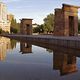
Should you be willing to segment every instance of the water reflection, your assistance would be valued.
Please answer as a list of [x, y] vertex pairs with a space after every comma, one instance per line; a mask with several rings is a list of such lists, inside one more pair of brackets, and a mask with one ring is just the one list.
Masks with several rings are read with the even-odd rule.
[[[0, 59], [1, 61], [5, 60], [6, 56], [6, 53], [8, 49], [11, 50], [16, 46], [14, 46], [12, 47], [13, 42], [11, 42], [13, 41], [9, 39], [9, 38], [0, 37]], [[14, 41], [16, 40], [12, 40]]]
[[67, 54], [63, 54], [62, 52], [54, 52], [53, 56], [54, 54], [53, 59], [53, 69], [60, 70], [60, 75], [63, 75], [71, 73], [77, 71], [76, 62], [76, 56], [71, 55]]
[[[64, 75], [76, 72], [77, 71], [76, 58], [77, 60], [76, 56], [72, 55], [71, 52], [71, 50], [69, 55], [69, 53], [64, 53], [59, 51], [59, 47], [58, 46], [58, 50], [53, 51], [53, 50], [48, 49], [46, 50], [50, 53], [53, 52], [53, 69], [55, 70], [59, 70], [61, 76]], [[69, 51], [65, 51], [65, 52], [69, 52]], [[60, 49], [61, 49], [61, 48], [60, 47]], [[73, 51], [72, 50], [72, 52], [73, 52]]]
[[[60, 72], [60, 75], [64, 75], [72, 73], [77, 71], [76, 58], [78, 54], [79, 52], [80, 54], [80, 51], [72, 49], [60, 48], [62, 47], [56, 46], [48, 45], [46, 46], [50, 49], [46, 49], [48, 53], [53, 53], [53, 62], [52, 60], [53, 64], [53, 68], [52, 68], [50, 68], [54, 70], [52, 71], [57, 70]], [[34, 70], [37, 65], [37, 67], [35, 71], [37, 72], [37, 69], [40, 68], [41, 68], [41, 64], [43, 62], [40, 62], [39, 58], [41, 59], [45, 59], [45, 57], [42, 56], [44, 56], [48, 57], [46, 59], [46, 61], [50, 60], [48, 58], [49, 54], [48, 56], [42, 54], [42, 55], [41, 54], [39, 55], [34, 53], [30, 56], [29, 54], [29, 56], [25, 55], [23, 57], [20, 52], [19, 57], [18, 54], [14, 55], [16, 57], [14, 58], [12, 56], [11, 60], [13, 59], [15, 59], [13, 62], [15, 61], [16, 64], [16, 62], [19, 63], [17, 65], [20, 63], [22, 67], [22, 63], [24, 65], [23, 63], [28, 62], [26, 68], [27, 66], [30, 67], [29, 65], [33, 66], [32, 65], [33, 65]], [[16, 43], [18, 43], [14, 40], [8, 38], [0, 37], [0, 60], [3, 60], [1, 61], [5, 60], [7, 54], [6, 53], [8, 49], [10, 50], [14, 50], [16, 47]], [[32, 44], [28, 42], [20, 42], [20, 46], [19, 44], [20, 48], [19, 46], [21, 53], [22, 51], [22, 54], [25, 54], [32, 53]], [[45, 48], [46, 47], [45, 44], [36, 43], [36, 45], [39, 45]], [[40, 54], [40, 51], [36, 50], [38, 54], [39, 52]], [[44, 62], [42, 65], [44, 66], [45, 64]], [[32, 67], [31, 68], [29, 71], [31, 71]], [[31, 62], [32, 61], [31, 65], [30, 63], [29, 62]], [[19, 60], [19, 62], [17, 62], [18, 61], [18, 58]], [[75, 55], [73, 54], [74, 52], [75, 54]], [[41, 58], [39, 57], [41, 56]], [[51, 65], [49, 66], [51, 67]], [[34, 78], [33, 80], [35, 80]], [[20, 57], [20, 60], [19, 58]], [[21, 60], [23, 61], [20, 61]], [[45, 73], [45, 70], [44, 71]]]
[[6, 56], [7, 49], [10, 49], [11, 47], [10, 43], [10, 39], [2, 37], [0, 37], [0, 60], [5, 60]]
[[32, 45], [29, 43], [24, 42], [20, 42], [20, 53], [21, 51], [23, 55], [24, 54], [32, 53]]
[[16, 48], [16, 45], [17, 41], [12, 39], [10, 39], [11, 46], [11, 50], [12, 49]]
[[46, 48], [50, 48], [45, 50], [48, 51], [50, 53], [54, 52], [53, 53], [53, 69], [55, 70], [59, 70], [60, 71], [60, 75], [64, 75], [77, 72], [76, 59], [76, 57], [80, 56], [79, 52], [80, 54], [80, 50], [76, 50], [71, 48], [67, 48], [58, 46], [45, 44], [32, 42], [33, 44]]

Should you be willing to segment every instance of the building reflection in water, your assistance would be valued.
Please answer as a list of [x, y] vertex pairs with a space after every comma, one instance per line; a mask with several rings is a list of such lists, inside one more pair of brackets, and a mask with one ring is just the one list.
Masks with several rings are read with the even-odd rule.
[[5, 60], [6, 56], [7, 49], [11, 49], [11, 45], [10, 40], [9, 38], [0, 37], [0, 60]]
[[20, 52], [22, 52], [22, 54], [32, 53], [32, 45], [29, 43], [24, 42], [20, 42]]
[[4, 61], [6, 57], [6, 54], [7, 50], [13, 50], [11, 49], [15, 48], [16, 44], [16, 41], [14, 40], [8, 39], [10, 38], [0, 37], [0, 61]]
[[74, 72], [78, 71], [77, 70], [76, 63], [76, 56], [71, 55], [62, 53], [60, 52], [54, 52], [53, 55], [53, 69], [60, 70], [60, 75], [63, 75], [68, 74]]
[[[71, 54], [65, 54], [62, 52], [58, 51], [59, 49], [58, 47], [56, 50], [52, 50], [54, 51], [53, 54], [53, 69], [58, 70], [60, 71], [60, 75], [63, 75], [71, 73], [77, 71], [76, 62], [76, 56], [74, 56]], [[1, 61], [5, 60], [6, 56], [6, 53], [8, 49], [12, 50], [16, 45], [16, 41], [11, 40], [8, 38], [0, 37], [0, 60], [3, 60]], [[20, 49], [22, 53], [23, 54], [32, 53], [32, 45], [29, 43], [24, 42], [20, 42]], [[51, 52], [51, 50], [49, 50], [47, 51]], [[67, 51], [66, 51], [64, 52], [69, 52]]]
[[[52, 53], [52, 51], [55, 51], [53, 52], [53, 69], [58, 70], [60, 71], [60, 75], [65, 75], [70, 73], [72, 73], [77, 71], [77, 66], [76, 66], [76, 56], [73, 55], [73, 50], [71, 49], [71, 50], [69, 50], [70, 52], [67, 51], [67, 49], [65, 49], [65, 51], [63, 50], [63, 48], [60, 47], [60, 48], [58, 47], [58, 48], [56, 48], [54, 47], [54, 49], [53, 50], [47, 49], [47, 51]], [[32, 52], [32, 45], [29, 43], [22, 42], [20, 43], [20, 50], [21, 50], [22, 54], [27, 54], [27, 53], [31, 53]], [[66, 54], [60, 51], [68, 52]], [[61, 49], [61, 51], [59, 49]], [[44, 44], [43, 44], [44, 45]], [[59, 50], [59, 51], [58, 50]], [[71, 53], [72, 53], [72, 54]], [[75, 54], [76, 54], [76, 53]]]

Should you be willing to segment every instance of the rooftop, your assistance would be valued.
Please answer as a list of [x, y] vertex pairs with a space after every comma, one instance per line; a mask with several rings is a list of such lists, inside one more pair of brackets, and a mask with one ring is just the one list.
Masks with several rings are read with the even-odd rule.
[[79, 8], [80, 8], [80, 6], [71, 5], [67, 4], [62, 4], [64, 8], [64, 6], [70, 7]]
[[32, 20], [34, 19], [28, 18], [23, 18], [20, 20]]

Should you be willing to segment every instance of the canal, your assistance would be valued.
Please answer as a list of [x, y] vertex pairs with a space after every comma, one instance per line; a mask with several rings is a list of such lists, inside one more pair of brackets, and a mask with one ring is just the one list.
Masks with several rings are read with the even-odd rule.
[[[43, 44], [43, 47], [40, 46], [36, 43], [35, 45], [30, 42], [18, 41], [11, 39], [3, 37], [0, 37], [0, 80], [80, 80], [80, 59], [78, 54], [80, 54], [79, 50], [70, 49], [66, 49], [59, 47], [55, 49], [49, 48], [50, 46], [51, 45], [47, 45], [45, 46], [49, 46], [48, 48], [44, 46], [45, 44]], [[75, 55], [76, 53], [78, 55]], [[73, 54], [74, 52], [75, 54]]]

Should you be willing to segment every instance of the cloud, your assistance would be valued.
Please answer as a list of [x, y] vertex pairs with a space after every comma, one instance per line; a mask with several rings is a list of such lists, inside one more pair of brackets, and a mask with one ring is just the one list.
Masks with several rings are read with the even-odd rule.
[[10, 3], [13, 2], [17, 2], [22, 0], [0, 0], [0, 2]]

